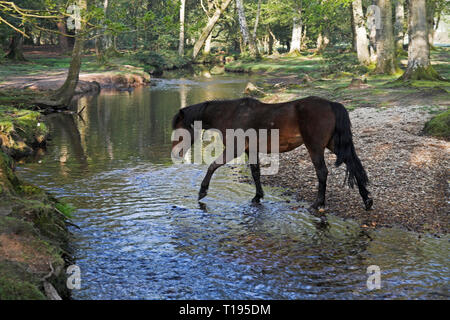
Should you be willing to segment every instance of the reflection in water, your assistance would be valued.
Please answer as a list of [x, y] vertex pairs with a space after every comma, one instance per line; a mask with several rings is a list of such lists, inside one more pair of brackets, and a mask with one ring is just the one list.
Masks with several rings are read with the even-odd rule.
[[[180, 107], [206, 100], [239, 97], [246, 84], [245, 80], [233, 78], [212, 78], [203, 81], [185, 80], [157, 80], [156, 87], [136, 89], [133, 93], [104, 92], [99, 97], [84, 97], [76, 105], [81, 116], [62, 114], [48, 116], [53, 140], [41, 163], [31, 163], [20, 169], [20, 174], [26, 179], [44, 187], [59, 197], [65, 197], [78, 208], [74, 220], [81, 230], [74, 229], [77, 260], [82, 272], [82, 290], [73, 293], [76, 299], [185, 299], [232, 299], [263, 298], [271, 299], [332, 298], [448, 298], [448, 262], [449, 238], [437, 239], [392, 229], [365, 232], [355, 223], [330, 216], [320, 219], [296, 208], [302, 205], [281, 195], [281, 190], [266, 188], [267, 197], [260, 206], [249, 203], [254, 193], [254, 186], [235, 182], [242, 169], [226, 167], [220, 169], [213, 179], [209, 195], [202, 206], [195, 200], [199, 184], [205, 173], [204, 165], [172, 165], [170, 158], [171, 119]], [[368, 291], [366, 270], [369, 265], [378, 265], [381, 269], [381, 290]]]

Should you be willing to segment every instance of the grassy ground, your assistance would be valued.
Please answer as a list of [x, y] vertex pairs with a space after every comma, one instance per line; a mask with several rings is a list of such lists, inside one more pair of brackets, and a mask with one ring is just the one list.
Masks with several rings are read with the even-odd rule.
[[[225, 69], [229, 72], [246, 72], [264, 75], [264, 80], [257, 83], [266, 94], [265, 100], [269, 102], [284, 101], [312, 95], [320, 96], [343, 103], [350, 110], [360, 107], [386, 107], [402, 105], [422, 105], [431, 109], [437, 106], [450, 107], [450, 81], [416, 81], [402, 82], [396, 81], [400, 74], [390, 75], [378, 75], [373, 73], [373, 66], [358, 66], [355, 53], [341, 53], [334, 51], [319, 56], [309, 55], [298, 57], [279, 56], [267, 57], [257, 61], [234, 61], [226, 65]], [[440, 48], [432, 51], [432, 63], [436, 71], [446, 79], [450, 79], [450, 50], [446, 48]], [[399, 65], [405, 67], [407, 57], [403, 55], [398, 60]]]
[[0, 300], [14, 299], [46, 299], [44, 288], [44, 283], [50, 283], [58, 291], [61, 296], [66, 297], [70, 295], [65, 285], [65, 274], [63, 270], [69, 259], [68, 248], [69, 233], [66, 228], [66, 219], [70, 213], [71, 207], [51, 197], [41, 189], [19, 180], [13, 170], [15, 165], [12, 157], [22, 157], [30, 154], [34, 147], [45, 142], [48, 131], [45, 125], [40, 122], [40, 113], [27, 110], [21, 110], [8, 106], [0, 106], [0, 238]]

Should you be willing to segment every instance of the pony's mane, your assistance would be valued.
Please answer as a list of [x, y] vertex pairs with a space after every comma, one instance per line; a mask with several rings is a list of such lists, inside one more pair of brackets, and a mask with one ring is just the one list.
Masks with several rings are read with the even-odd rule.
[[189, 106], [182, 109], [175, 115], [172, 121], [172, 128], [175, 129], [176, 124], [183, 118], [183, 124], [186, 128], [190, 126], [197, 120], [201, 120], [204, 112], [208, 105], [215, 104], [231, 103], [234, 102], [246, 100], [247, 103], [253, 100], [258, 101], [252, 98], [239, 98], [241, 99], [227, 100], [213, 100]]
[[198, 104], [189, 106], [182, 109], [174, 116], [172, 123], [172, 128], [175, 129], [176, 124], [181, 120], [179, 119], [183, 119], [183, 124], [185, 127], [189, 127], [196, 120], [202, 119], [201, 118], [203, 113], [209, 102], [205, 102]]

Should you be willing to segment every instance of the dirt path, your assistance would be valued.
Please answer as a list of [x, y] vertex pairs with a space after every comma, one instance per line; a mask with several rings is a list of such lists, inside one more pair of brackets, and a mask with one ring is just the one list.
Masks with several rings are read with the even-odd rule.
[[[326, 161], [329, 172], [327, 190], [327, 200], [326, 213], [334, 213], [345, 218], [355, 218], [367, 227], [399, 225], [410, 230], [441, 233], [448, 233], [449, 194], [450, 142], [420, 135], [425, 122], [432, 116], [426, 108], [418, 106], [378, 108], [359, 108], [350, 113], [353, 128], [355, 147], [367, 171], [371, 183], [368, 188], [374, 200], [374, 210], [366, 212], [358, 192], [343, 185], [345, 173], [344, 166], [338, 168], [334, 167], [335, 155], [326, 151]], [[264, 184], [287, 187], [301, 199], [312, 203], [315, 198], [317, 187], [317, 180], [314, 169], [306, 149], [303, 146], [289, 153], [281, 154], [279, 174], [262, 178]]]

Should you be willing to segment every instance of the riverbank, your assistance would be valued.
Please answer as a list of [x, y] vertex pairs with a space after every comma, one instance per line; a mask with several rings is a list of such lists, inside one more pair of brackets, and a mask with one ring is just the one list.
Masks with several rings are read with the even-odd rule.
[[[29, 104], [37, 100], [45, 100], [46, 95], [62, 86], [66, 79], [71, 60], [70, 56], [59, 53], [58, 48], [50, 47], [26, 47], [24, 53], [26, 61], [15, 62], [4, 59], [0, 60], [0, 103], [6, 104], [10, 101], [16, 103], [25, 101]], [[94, 54], [85, 54], [82, 58], [82, 64], [78, 84], [75, 91], [77, 95], [97, 93], [103, 89], [120, 90], [131, 90], [136, 87], [149, 84], [151, 80], [150, 74], [145, 71], [145, 66], [131, 55], [118, 55], [100, 63]]]
[[15, 164], [13, 158], [17, 159], [31, 154], [36, 149], [45, 145], [48, 132], [45, 124], [41, 122], [40, 113], [27, 110], [20, 110], [10, 107], [0, 106], [0, 300], [34, 299], [65, 299], [70, 298], [70, 292], [66, 286], [66, 278], [65, 269], [72, 261], [69, 244], [70, 234], [66, 227], [66, 223], [72, 209], [69, 205], [57, 200], [43, 190], [18, 179], [14, 172]]
[[[399, 76], [382, 76], [339, 71], [327, 74], [327, 66], [317, 66], [324, 61], [321, 57], [301, 58], [294, 72], [289, 72], [295, 58], [275, 57], [258, 62], [234, 63], [231, 67], [267, 75], [264, 80], [257, 83], [264, 102], [273, 103], [298, 99], [312, 94], [343, 103], [350, 112], [356, 150], [366, 169], [370, 180], [369, 190], [374, 200], [374, 209], [366, 213], [357, 190], [351, 190], [343, 184], [345, 172], [344, 167], [334, 168], [335, 156], [327, 151], [326, 162], [329, 171], [325, 212], [359, 221], [365, 227], [397, 226], [410, 230], [437, 234], [449, 232], [448, 214], [450, 210], [449, 197], [450, 137], [446, 136], [449, 124], [442, 121], [437, 125], [441, 133], [441, 139], [424, 135], [425, 124], [436, 115], [450, 110], [450, 82], [412, 81], [404, 84], [393, 81]], [[312, 204], [316, 196], [317, 180], [315, 172], [306, 149], [301, 147], [293, 151], [280, 155], [280, 169], [278, 175], [262, 177], [263, 184], [289, 188], [289, 193]], [[446, 78], [450, 78], [449, 49], [442, 49], [434, 53], [434, 68]]]
[[[59, 88], [64, 82], [67, 76], [70, 59], [63, 57], [55, 57], [31, 56], [30, 61], [23, 63], [2, 65], [0, 87], [0, 91], [23, 90], [29, 90], [34, 92], [44, 94], [49, 91]], [[131, 65], [112, 63], [108, 65], [98, 65], [93, 56], [88, 56], [83, 58], [83, 67], [80, 73], [79, 80], [76, 90], [76, 94], [96, 93], [103, 89], [110, 89], [123, 90], [132, 88], [150, 83], [151, 75], [144, 71], [143, 67], [139, 67]]]

